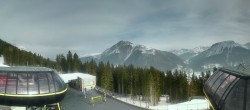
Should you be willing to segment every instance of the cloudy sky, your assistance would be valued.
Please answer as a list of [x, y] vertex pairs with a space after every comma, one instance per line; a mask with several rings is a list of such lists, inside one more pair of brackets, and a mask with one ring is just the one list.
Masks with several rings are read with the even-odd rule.
[[103, 51], [119, 41], [124, 40], [130, 41], [136, 44], [141, 44], [146, 46], [163, 50], [168, 50], [184, 48], [193, 48], [199, 46], [210, 46], [214, 43], [227, 40], [231, 40], [243, 44], [250, 41], [250, 0], [0, 0], [0, 37], [1, 39], [26, 50], [41, 54], [46, 57], [53, 58], [60, 53], [67, 53], [68, 49], [73, 52], [77, 52], [80, 56], [93, 53], [98, 53]]

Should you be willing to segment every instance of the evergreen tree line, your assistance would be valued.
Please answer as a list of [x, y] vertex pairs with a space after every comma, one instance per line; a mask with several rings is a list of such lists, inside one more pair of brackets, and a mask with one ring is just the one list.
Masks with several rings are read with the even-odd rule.
[[56, 69], [63, 72], [82, 72], [91, 74], [96, 76], [97, 80], [97, 85], [103, 88], [125, 96], [129, 95], [133, 98], [137, 98], [141, 100], [147, 101], [155, 105], [159, 100], [160, 96], [164, 94], [169, 95], [169, 101], [174, 102], [178, 102], [186, 100], [192, 96], [203, 96], [203, 86], [205, 82], [210, 76], [210, 72], [202, 73], [199, 77], [193, 74], [189, 74], [184, 71], [179, 71], [179, 70], [163, 72], [158, 70], [153, 67], [149, 68], [139, 68], [132, 65], [126, 66], [125, 65], [115, 66], [109, 63], [102, 62], [96, 63], [93, 59], [89, 62], [81, 63], [77, 54], [75, 53], [73, 54], [69, 51], [67, 55], [65, 56], [62, 54], [57, 55], [56, 60]]
[[79, 57], [76, 53], [72, 54], [71, 51], [68, 51], [68, 52], [67, 56], [65, 56], [62, 54], [58, 54], [56, 57], [56, 62], [55, 69], [58, 71], [63, 72], [61, 73], [68, 72], [83, 72], [83, 65], [79, 58]]
[[33, 52], [28, 52], [24, 50], [18, 48], [0, 39], [0, 56], [3, 56], [5, 64], [12, 66], [43, 66], [53, 68], [53, 65], [56, 63], [47, 58], [42, 57], [40, 54], [32, 53]]

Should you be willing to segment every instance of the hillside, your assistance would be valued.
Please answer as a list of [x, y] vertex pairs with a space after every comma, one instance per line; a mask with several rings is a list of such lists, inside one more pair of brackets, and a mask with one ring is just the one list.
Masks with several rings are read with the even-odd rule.
[[25, 50], [20, 49], [13, 45], [0, 39], [0, 56], [3, 56], [5, 61], [4, 60], [5, 64], [12, 66], [40, 66], [53, 67], [53, 66], [55, 62], [51, 61], [50, 60], [43, 57], [39, 54], [34, 53], [25, 51]]

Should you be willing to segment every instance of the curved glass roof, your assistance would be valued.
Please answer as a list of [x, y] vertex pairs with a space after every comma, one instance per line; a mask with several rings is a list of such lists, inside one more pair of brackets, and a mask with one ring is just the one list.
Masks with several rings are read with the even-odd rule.
[[249, 110], [250, 108], [250, 95], [247, 94], [250, 94], [250, 74], [246, 71], [237, 71], [237, 69], [227, 68], [220, 68], [207, 80], [204, 86], [204, 92], [207, 98], [210, 102], [210, 104], [213, 109], [230, 110]]
[[58, 74], [57, 74], [51, 69], [43, 67], [1, 67], [0, 70], [0, 95], [9, 96], [22, 96], [26, 97], [34, 96], [51, 95], [66, 91], [67, 88], [65, 84]]

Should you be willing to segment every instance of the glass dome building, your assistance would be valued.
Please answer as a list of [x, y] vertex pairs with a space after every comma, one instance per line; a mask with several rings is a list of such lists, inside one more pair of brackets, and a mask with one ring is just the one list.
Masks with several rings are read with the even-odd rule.
[[210, 108], [214, 110], [250, 110], [250, 71], [248, 70], [244, 67], [243, 69], [237, 68], [221, 68], [214, 72], [214, 73], [206, 82], [203, 89], [207, 100], [210, 102]]
[[56, 103], [62, 100], [67, 90], [67, 86], [55, 71], [52, 69], [47, 68], [43, 67], [0, 67], [0, 105], [19, 106], [39, 106], [49, 104]]

